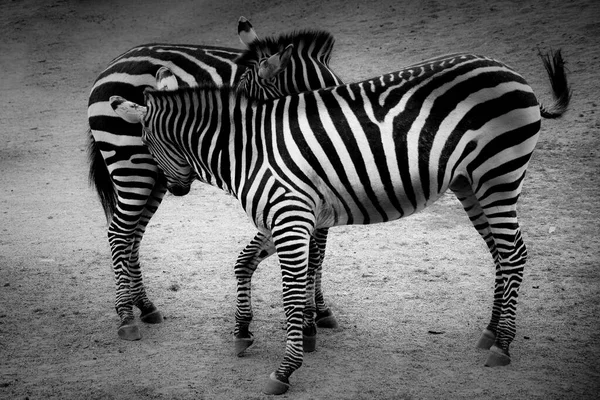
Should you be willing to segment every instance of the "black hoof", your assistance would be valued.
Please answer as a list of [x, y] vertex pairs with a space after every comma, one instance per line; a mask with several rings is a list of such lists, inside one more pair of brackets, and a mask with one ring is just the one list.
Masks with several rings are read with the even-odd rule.
[[303, 335], [303, 351], [308, 353], [313, 352], [316, 350], [316, 342], [317, 336], [316, 334], [311, 336]]
[[154, 306], [153, 309], [142, 313], [140, 316], [141, 321], [145, 323], [153, 324], [162, 323], [164, 320], [162, 313], [157, 309]]
[[312, 324], [314, 325], [303, 327], [303, 352], [314, 352], [316, 348], [317, 332], [316, 325]]
[[476, 346], [477, 348], [482, 349], [488, 350], [489, 349], [493, 346], [495, 342], [496, 336], [493, 332], [487, 329], [485, 329], [482, 334]]
[[315, 320], [317, 327], [321, 328], [334, 329], [338, 327], [337, 321], [330, 309], [327, 309], [323, 311], [318, 311]]
[[235, 355], [239, 357], [243, 356], [243, 354], [247, 348], [248, 349], [254, 342], [254, 340], [251, 333], [248, 332], [248, 336], [242, 337], [235, 337], [234, 344]]
[[130, 341], [141, 340], [141, 333], [138, 327], [133, 320], [129, 320], [122, 323], [118, 330], [118, 335], [121, 339]]
[[490, 348], [487, 359], [484, 365], [488, 367], [505, 366], [510, 364], [511, 360], [509, 354], [501, 348], [494, 345]]
[[280, 380], [276, 377], [275, 372], [271, 373], [265, 386], [262, 392], [268, 395], [280, 395], [285, 393], [290, 387], [289, 382], [285, 382]]

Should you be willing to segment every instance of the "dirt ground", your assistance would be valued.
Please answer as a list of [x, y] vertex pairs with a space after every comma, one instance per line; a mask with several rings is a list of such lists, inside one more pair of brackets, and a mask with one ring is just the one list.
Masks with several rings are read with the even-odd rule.
[[186, 198], [167, 197], [148, 229], [142, 248], [143, 275], [151, 297], [168, 318], [162, 325], [142, 326], [143, 340], [132, 343], [117, 339], [113, 279], [103, 211], [87, 182], [86, 135], [87, 96], [95, 78], [112, 58], [135, 45], [151, 42], [194, 43], [239, 47], [235, 25], [240, 14], [249, 18], [261, 36], [302, 28], [329, 29], [337, 39], [331, 65], [347, 83], [379, 75], [436, 55], [464, 51], [491, 56], [508, 63], [525, 76], [542, 101], [551, 102], [549, 83], [536, 51], [562, 48], [573, 89], [572, 109], [560, 120], [543, 122], [543, 130], [527, 176], [518, 211], [530, 257], [521, 291], [511, 365], [493, 369], [482, 367], [487, 353], [473, 348], [491, 313], [493, 266], [486, 247], [451, 194], [415, 217], [389, 224], [332, 229], [325, 265], [324, 290], [341, 326], [333, 331], [320, 330], [316, 353], [306, 355], [304, 366], [291, 377], [292, 387], [282, 399], [592, 399], [600, 393], [600, 227], [600, 107], [600, 2], [595, 0], [479, 1], [296, 1], [189, 0], [166, 2], [0, 0], [0, 355], [0, 399], [262, 399], [262, 384], [283, 356], [285, 334], [279, 268], [272, 258], [257, 270], [254, 286], [256, 343], [242, 359], [233, 356], [234, 294], [233, 261], [255, 231], [234, 199], [199, 183]]

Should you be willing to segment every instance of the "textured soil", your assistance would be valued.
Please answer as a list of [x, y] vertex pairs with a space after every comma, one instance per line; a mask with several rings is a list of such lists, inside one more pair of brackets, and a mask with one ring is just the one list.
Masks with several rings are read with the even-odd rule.
[[143, 340], [125, 343], [116, 336], [118, 319], [114, 310], [114, 283], [103, 212], [87, 180], [86, 137], [87, 96], [95, 78], [112, 58], [135, 45], [152, 42], [195, 43], [240, 47], [235, 28], [239, 15], [248, 16], [261, 36], [302, 28], [329, 29], [337, 39], [331, 65], [346, 82], [377, 76], [433, 56], [462, 50], [501, 59], [523, 74], [543, 102], [550, 103], [550, 88], [537, 51], [562, 48], [573, 89], [572, 109], [560, 120], [545, 120], [520, 201], [519, 216], [530, 257], [521, 291], [511, 365], [498, 368], [482, 367], [487, 354], [474, 346], [491, 313], [493, 265], [485, 245], [451, 194], [418, 215], [394, 223], [332, 229], [324, 269], [324, 290], [341, 326], [334, 330], [320, 330], [316, 352], [306, 356], [304, 366], [291, 377], [292, 387], [283, 399], [593, 399], [600, 393], [600, 227], [600, 109], [600, 2], [593, 0], [556, 0], [475, 2], [391, 1], [370, 2], [341, 0], [295, 2], [222, 0], [218, 2], [190, 0], [164, 2], [0, 0], [0, 353], [0, 399], [262, 399], [262, 384], [283, 356], [285, 334], [279, 271], [275, 258], [260, 266], [254, 282], [256, 343], [242, 359], [233, 356], [234, 294], [233, 261], [255, 231], [234, 199], [200, 183], [184, 198], [167, 197], [148, 229], [142, 248], [143, 275], [150, 295], [167, 317], [162, 325], [142, 326]]

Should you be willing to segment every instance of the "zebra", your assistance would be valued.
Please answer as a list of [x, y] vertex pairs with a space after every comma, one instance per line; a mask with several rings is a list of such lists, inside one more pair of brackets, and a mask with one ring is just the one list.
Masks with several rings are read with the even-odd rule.
[[[115, 308], [120, 320], [118, 336], [126, 340], [138, 340], [142, 336], [134, 318], [133, 305], [141, 310], [141, 321], [148, 323], [163, 322], [162, 314], [149, 299], [144, 288], [139, 261], [139, 248], [147, 225], [159, 206], [166, 191], [163, 177], [141, 139], [141, 129], [116, 117], [108, 104], [109, 95], [118, 94], [132, 101], [142, 102], [144, 88], [156, 86], [155, 75], [166, 88], [196, 86], [203, 82], [211, 82], [217, 85], [234, 85], [244, 76], [245, 64], [258, 63], [262, 78], [239, 87], [240, 91], [259, 99], [278, 97], [294, 91], [302, 91], [341, 84], [341, 80], [328, 66], [334, 41], [333, 36], [326, 31], [308, 30], [259, 39], [249, 21], [241, 17], [238, 26], [238, 36], [246, 48], [245, 61], [234, 62], [243, 52], [239, 50], [212, 46], [155, 44], [137, 46], [115, 58], [97, 78], [92, 88], [88, 104], [90, 180], [95, 186], [109, 223], [108, 236], [116, 282]], [[238, 279], [238, 308], [246, 314], [250, 308], [249, 286], [252, 274], [259, 262], [274, 252], [257, 245], [266, 241], [259, 232], [240, 255], [235, 265], [235, 272]], [[317, 292], [321, 327], [336, 327], [336, 320], [322, 298], [319, 273]], [[249, 332], [238, 333], [241, 342], [251, 343]], [[259, 90], [263, 86], [268, 89]]]
[[541, 118], [558, 118], [567, 111], [571, 95], [561, 54], [559, 50], [542, 58], [556, 98], [550, 107], [540, 104], [526, 80], [510, 67], [491, 58], [465, 53], [439, 57], [367, 80], [261, 102], [247, 98], [232, 88], [210, 86], [172, 91], [146, 91], [143, 107], [114, 95], [109, 100], [116, 113], [129, 122], [142, 124], [144, 132], [142, 138], [166, 175], [168, 190], [177, 195], [187, 195], [195, 178], [216, 186], [237, 198], [258, 229], [270, 238], [276, 250], [282, 272], [283, 302], [287, 323], [286, 354], [263, 388], [266, 394], [281, 394], [289, 390], [289, 377], [303, 362], [302, 332], [314, 327], [314, 284], [307, 278], [312, 264], [308, 260], [315, 242], [309, 238], [319, 229], [342, 225], [386, 222], [409, 216], [427, 207], [449, 189], [455, 194], [488, 247], [496, 268], [495, 290], [492, 316], [477, 346], [488, 349], [487, 366], [498, 366], [510, 364], [509, 347], [514, 338], [517, 299], [527, 255], [517, 218], [516, 207], [526, 170], [541, 129]]

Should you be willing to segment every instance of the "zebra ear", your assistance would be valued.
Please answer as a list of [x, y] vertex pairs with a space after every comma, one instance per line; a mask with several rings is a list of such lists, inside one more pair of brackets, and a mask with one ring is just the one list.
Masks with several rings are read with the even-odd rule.
[[109, 102], [116, 114], [126, 121], [130, 123], [142, 123], [143, 120], [147, 112], [147, 107], [141, 106], [135, 103], [128, 101], [120, 96], [111, 96]]
[[169, 68], [162, 66], [157, 72], [155, 76], [156, 80], [157, 90], [174, 90], [178, 88], [178, 84], [177, 80], [175, 76]]
[[247, 47], [253, 42], [258, 39], [258, 37], [251, 23], [243, 16], [241, 16], [238, 21], [238, 36], [242, 44]]
[[293, 44], [290, 44], [281, 52], [273, 55], [259, 65], [258, 76], [263, 79], [270, 79], [274, 77], [286, 68], [291, 56], [293, 49]]

